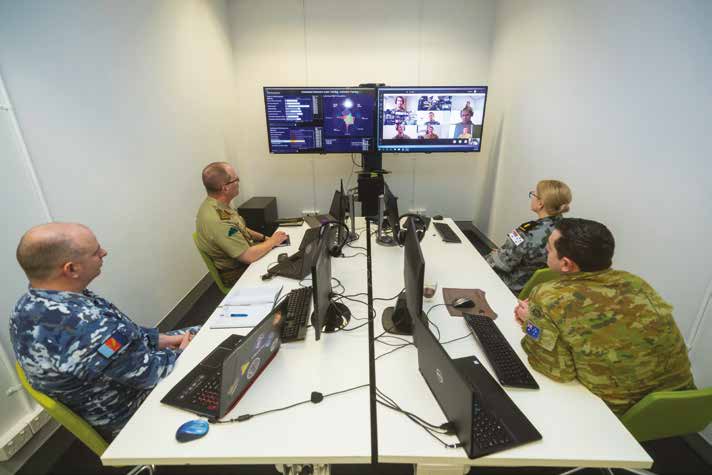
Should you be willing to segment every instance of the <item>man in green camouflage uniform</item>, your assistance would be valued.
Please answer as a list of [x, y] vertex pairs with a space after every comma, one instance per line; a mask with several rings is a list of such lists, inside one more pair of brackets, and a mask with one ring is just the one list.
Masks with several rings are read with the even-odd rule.
[[203, 169], [202, 178], [208, 195], [199, 208], [196, 219], [197, 243], [199, 248], [212, 258], [225, 286], [233, 286], [249, 264], [259, 259], [287, 238], [286, 232], [277, 231], [270, 237], [247, 228], [244, 220], [230, 204], [239, 193], [239, 178], [231, 165], [225, 162], [216, 162], [208, 165]]
[[610, 269], [615, 242], [609, 230], [600, 223], [581, 219], [562, 219], [547, 242], [549, 268], [562, 274], [560, 278], [535, 287], [528, 301], [520, 302], [515, 311], [515, 316], [526, 333], [522, 345], [533, 368], [557, 381], [565, 382], [577, 379], [607, 404], [616, 415], [621, 416], [648, 393], [663, 390], [694, 389], [694, 384], [685, 343], [672, 316], [672, 308], [642, 279], [629, 273]]
[[486, 256], [486, 260], [515, 295], [519, 293], [536, 270], [546, 266], [546, 253], [545, 248], [547, 240], [555, 226], [562, 217], [558, 215], [553, 215], [524, 223], [509, 233], [503, 245]]

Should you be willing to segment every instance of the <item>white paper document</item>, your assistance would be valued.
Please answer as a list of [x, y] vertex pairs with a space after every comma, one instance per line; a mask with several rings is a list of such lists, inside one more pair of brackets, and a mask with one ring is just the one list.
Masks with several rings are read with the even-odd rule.
[[209, 320], [208, 324], [210, 328], [250, 328], [255, 326], [272, 310], [273, 304], [270, 303], [266, 304], [238, 305], [224, 306], [220, 308], [220, 313]]
[[282, 285], [267, 285], [255, 287], [233, 287], [223, 302], [223, 306], [228, 305], [238, 305], [271, 304], [275, 302], [282, 289]]

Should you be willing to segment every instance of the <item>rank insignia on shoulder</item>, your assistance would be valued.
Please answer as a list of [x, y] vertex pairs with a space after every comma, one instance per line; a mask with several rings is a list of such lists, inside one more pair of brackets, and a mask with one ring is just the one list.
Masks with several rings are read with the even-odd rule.
[[524, 238], [521, 236], [517, 230], [514, 230], [508, 234], [508, 237], [512, 240], [516, 247], [524, 242]]
[[527, 320], [526, 325], [526, 333], [533, 339], [538, 341], [540, 339], [541, 333], [541, 329], [534, 324]]
[[232, 237], [234, 235], [238, 232], [238, 230], [237, 228], [233, 226], [234, 227], [230, 227], [228, 231], [228, 237]]
[[117, 332], [116, 332], [107, 339], [103, 343], [98, 349], [97, 352], [106, 358], [110, 358], [124, 346], [128, 342], [125, 336]]
[[216, 208], [216, 210], [218, 214], [220, 219], [224, 221], [227, 220], [228, 220], [231, 218], [231, 214], [226, 210], [220, 208]]
[[520, 225], [517, 229], [518, 230], [521, 232], [526, 232], [536, 224], [536, 221], [529, 221]]

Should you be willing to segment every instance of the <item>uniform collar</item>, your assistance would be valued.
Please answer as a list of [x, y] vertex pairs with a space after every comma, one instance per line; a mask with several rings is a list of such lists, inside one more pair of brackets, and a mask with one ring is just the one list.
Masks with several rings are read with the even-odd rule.
[[614, 272], [613, 268], [609, 268], [604, 270], [592, 272], [580, 272], [569, 274], [560, 274], [559, 280], [565, 280], [572, 281], [585, 280], [599, 277], [610, 272]]
[[68, 291], [64, 291], [41, 289], [30, 287], [29, 286], [28, 293], [36, 298], [42, 298], [57, 302], [63, 302], [80, 298], [80, 299], [93, 300], [97, 298], [96, 294], [88, 289], [85, 289], [80, 293]]
[[217, 208], [224, 209], [229, 211], [233, 211], [232, 207], [221, 202], [214, 198], [210, 196], [206, 196], [206, 202], [207, 202], [217, 207]]

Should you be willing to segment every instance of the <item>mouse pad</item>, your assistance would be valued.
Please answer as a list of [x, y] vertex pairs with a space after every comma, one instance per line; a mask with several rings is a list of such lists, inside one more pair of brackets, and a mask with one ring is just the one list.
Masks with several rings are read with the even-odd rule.
[[451, 303], [459, 298], [466, 297], [472, 300], [475, 304], [473, 307], [460, 309], [449, 306], [446, 307], [451, 316], [456, 317], [462, 317], [464, 313], [474, 314], [487, 316], [493, 320], [497, 318], [497, 314], [490, 307], [485, 297], [485, 292], [479, 289], [442, 288], [443, 298], [443, 303]]

